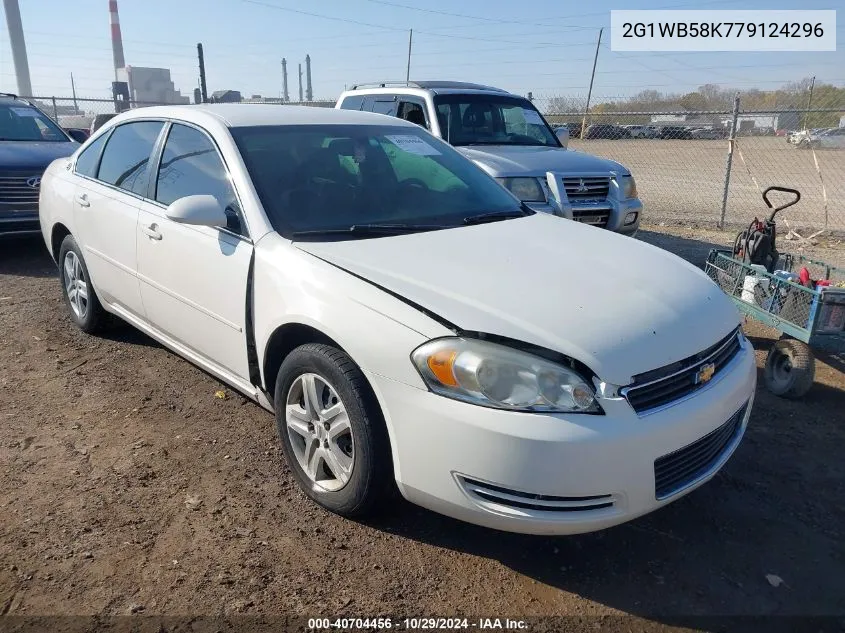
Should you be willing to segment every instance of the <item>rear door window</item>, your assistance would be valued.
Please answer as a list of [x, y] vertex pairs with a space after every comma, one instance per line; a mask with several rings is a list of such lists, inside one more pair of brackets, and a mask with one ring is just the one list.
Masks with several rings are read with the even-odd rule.
[[159, 121], [139, 121], [120, 125], [112, 133], [103, 152], [98, 175], [98, 179], [104, 182], [146, 197], [149, 182], [148, 167], [152, 151], [164, 124]]
[[396, 95], [391, 95], [381, 94], [369, 97], [365, 103], [365, 110], [390, 116], [396, 116], [397, 112], [396, 108], [397, 104], [397, 99]]

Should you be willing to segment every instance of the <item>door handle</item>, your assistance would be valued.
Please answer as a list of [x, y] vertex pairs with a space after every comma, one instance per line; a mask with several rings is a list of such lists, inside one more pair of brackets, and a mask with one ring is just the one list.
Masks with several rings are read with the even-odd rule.
[[157, 224], [152, 224], [147, 226], [142, 226], [142, 230], [150, 239], [157, 240], [161, 240], [163, 236], [157, 229]]
[[90, 207], [90, 203], [87, 198], [87, 194], [81, 194], [76, 197], [77, 202], [80, 206], [85, 207]]

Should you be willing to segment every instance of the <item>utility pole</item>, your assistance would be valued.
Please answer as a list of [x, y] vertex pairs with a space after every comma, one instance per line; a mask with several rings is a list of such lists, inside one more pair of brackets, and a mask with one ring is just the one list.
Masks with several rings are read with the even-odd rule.
[[587, 100], [584, 115], [582, 121], [580, 138], [583, 139], [585, 132], [587, 118], [590, 106], [591, 97], [596, 69], [597, 61], [603, 31], [602, 27], [599, 32], [596, 48], [588, 92]]
[[811, 80], [811, 85], [810, 83], [808, 102], [804, 119], [803, 130], [807, 130], [807, 124], [809, 116], [809, 110], [811, 109], [814, 87], [815, 79], [814, 75]]
[[75, 89], [74, 78], [73, 79], [73, 74], [71, 71], [70, 75], [72, 88], [72, 92], [74, 107], [75, 112], [78, 113], [78, 107]]
[[409, 34], [408, 53], [406, 75], [406, 84], [410, 84], [410, 67], [411, 61], [412, 45], [413, 29], [410, 29]]
[[199, 66], [200, 92], [201, 90], [202, 103], [207, 103], [208, 101], [207, 93], [206, 76], [203, 47], [202, 43], [198, 43], [197, 47]]

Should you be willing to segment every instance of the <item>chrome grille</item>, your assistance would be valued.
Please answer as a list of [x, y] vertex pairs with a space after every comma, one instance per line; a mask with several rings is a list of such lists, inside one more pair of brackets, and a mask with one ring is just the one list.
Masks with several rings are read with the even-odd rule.
[[563, 513], [603, 510], [614, 507], [615, 500], [611, 494], [577, 497], [564, 497], [534, 494], [517, 491], [465, 477], [459, 475], [458, 479], [467, 493], [483, 506], [491, 504], [508, 507], [513, 509]]
[[713, 364], [712, 378], [716, 377], [741, 349], [739, 328], [713, 346], [695, 355], [662, 368], [635, 376], [632, 384], [621, 391], [637, 413], [643, 413], [671, 403], [684, 397], [705, 386], [709, 381], [700, 381], [699, 373], [704, 365]]
[[656, 459], [654, 466], [656, 499], [663, 499], [673, 495], [706, 476], [730, 449], [742, 431], [742, 424], [747, 407], [747, 403], [724, 424], [690, 445]]
[[1, 171], [0, 176], [0, 204], [7, 208], [18, 210], [37, 209], [40, 186], [31, 187], [27, 182], [30, 178], [40, 178], [42, 174], [28, 171], [23, 172]]
[[602, 228], [606, 227], [609, 219], [610, 213], [606, 210], [580, 209], [573, 209], [573, 220], [583, 223]]
[[608, 195], [610, 183], [610, 177], [564, 177], [563, 182], [567, 197], [572, 203], [584, 200], [605, 200]]

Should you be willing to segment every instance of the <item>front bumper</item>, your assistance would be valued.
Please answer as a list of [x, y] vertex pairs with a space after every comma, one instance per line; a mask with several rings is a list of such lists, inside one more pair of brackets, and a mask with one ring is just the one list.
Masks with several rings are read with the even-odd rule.
[[[620, 195], [617, 179], [604, 174], [590, 174], [585, 177], [609, 177], [610, 187], [606, 198], [581, 202], [570, 202], [566, 195], [562, 180], [564, 175], [548, 172], [545, 179], [540, 181], [547, 200], [545, 203], [525, 203], [534, 210], [597, 226], [629, 236], [635, 235], [639, 228], [643, 212], [643, 202], [638, 198], [625, 199]], [[626, 224], [625, 220], [629, 213], [637, 213], [634, 221]]]
[[[750, 343], [743, 341], [742, 349], [714, 382], [688, 399], [654, 413], [639, 417], [622, 397], [599, 398], [606, 415], [537, 414], [502, 411], [459, 402], [376, 375], [369, 375], [389, 424], [397, 484], [408, 501], [465, 521], [505, 531], [541, 534], [573, 534], [603, 529], [648, 513], [680, 497], [712, 478], [735, 450], [746, 428], [756, 384], [756, 365]], [[747, 404], [734, 433], [704, 472], [669, 497], [658, 499], [655, 486], [655, 461], [697, 441], [720, 428]]]
[[12, 212], [4, 211], [0, 212], [0, 235], [24, 235], [40, 233], [41, 231], [38, 210], [33, 211], [28, 211]]

